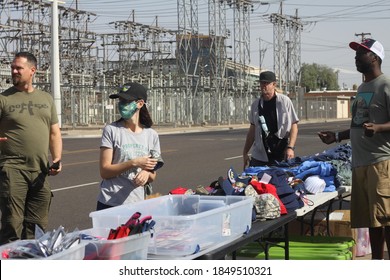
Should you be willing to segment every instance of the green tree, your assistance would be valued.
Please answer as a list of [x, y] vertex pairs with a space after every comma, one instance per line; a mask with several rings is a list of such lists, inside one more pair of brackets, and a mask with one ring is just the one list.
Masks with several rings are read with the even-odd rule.
[[307, 92], [316, 90], [320, 90], [325, 87], [327, 90], [339, 90], [338, 79], [337, 73], [334, 70], [327, 66], [314, 63], [312, 64], [308, 64], [304, 63], [301, 68], [300, 73], [301, 71], [301, 86], [306, 88]]

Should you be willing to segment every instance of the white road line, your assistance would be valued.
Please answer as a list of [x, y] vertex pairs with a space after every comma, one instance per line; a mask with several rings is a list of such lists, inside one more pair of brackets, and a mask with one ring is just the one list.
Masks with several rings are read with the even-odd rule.
[[77, 188], [93, 185], [101, 183], [99, 182], [90, 182], [92, 183], [88, 183], [79, 185], [71, 186], [63, 188], [52, 190], [52, 192], [54, 192], [66, 190]]
[[234, 160], [232, 159], [242, 158], [242, 156], [234, 156], [236, 157], [231, 157], [223, 159], [227, 161], [228, 160]]

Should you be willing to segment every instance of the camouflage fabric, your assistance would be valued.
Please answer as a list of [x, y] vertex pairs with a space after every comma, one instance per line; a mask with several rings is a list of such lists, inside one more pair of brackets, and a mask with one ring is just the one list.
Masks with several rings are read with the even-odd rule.
[[246, 186], [244, 191], [246, 196], [251, 196], [256, 198], [259, 194], [257, 192], [253, 187], [252, 185], [247, 185], [249, 186]]
[[247, 196], [251, 196], [255, 198], [254, 203], [254, 205], [256, 213], [256, 218], [260, 220], [274, 219], [280, 217], [281, 213], [280, 203], [279, 202], [275, 196], [269, 193], [259, 194], [257, 192], [251, 185], [248, 185], [245, 189], [245, 195]]
[[254, 202], [256, 210], [256, 217], [260, 220], [274, 219], [280, 217], [281, 214], [279, 201], [277, 200], [275, 196], [269, 193], [263, 193], [265, 194], [260, 194], [256, 199], [255, 197], [255, 202]]

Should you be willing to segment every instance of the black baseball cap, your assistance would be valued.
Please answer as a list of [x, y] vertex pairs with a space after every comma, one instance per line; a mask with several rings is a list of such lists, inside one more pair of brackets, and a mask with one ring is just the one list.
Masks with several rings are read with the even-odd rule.
[[265, 71], [260, 73], [260, 82], [276, 82], [276, 77], [274, 73], [270, 71]]
[[114, 99], [121, 97], [122, 98], [128, 101], [141, 100], [147, 101], [147, 92], [146, 88], [142, 85], [138, 83], [134, 82], [129, 82], [131, 83], [127, 83], [120, 87], [118, 93], [109, 95], [109, 98]]

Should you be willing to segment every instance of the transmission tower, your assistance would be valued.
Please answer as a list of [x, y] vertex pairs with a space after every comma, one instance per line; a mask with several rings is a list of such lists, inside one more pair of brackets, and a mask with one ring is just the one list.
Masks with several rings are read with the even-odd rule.
[[289, 44], [287, 44], [288, 48], [288, 60], [287, 58], [288, 66], [288, 75], [286, 80], [287, 82], [288, 90], [286, 91], [291, 91], [295, 92], [296, 87], [299, 86], [300, 80], [299, 76], [301, 65], [301, 34], [303, 27], [302, 23], [298, 17], [298, 12], [296, 9], [296, 13], [295, 17], [292, 17], [290, 21], [291, 25], [289, 29]]
[[283, 15], [282, 10], [282, 2], [280, 5], [280, 14], [275, 13], [270, 15], [270, 22], [273, 23], [274, 31], [274, 71], [278, 79], [278, 83], [282, 90], [287, 93], [292, 90], [294, 90], [299, 80], [299, 72], [301, 65], [301, 33], [303, 25], [297, 15], [293, 16], [294, 17]]
[[227, 0], [227, 4], [233, 9], [234, 26], [233, 35], [233, 45], [234, 51], [233, 56], [233, 63], [235, 79], [235, 89], [233, 95], [243, 101], [235, 107], [236, 112], [235, 117], [242, 119], [246, 118], [242, 115], [246, 112], [245, 107], [247, 102], [251, 97], [251, 91], [252, 87], [249, 82], [250, 56], [250, 14], [253, 10], [252, 0]]
[[[177, 50], [177, 63], [179, 92], [180, 112], [178, 119], [182, 124], [191, 125], [193, 124], [193, 99], [197, 94], [199, 79], [197, 75], [199, 64], [200, 43], [198, 19], [198, 0], [177, 0], [178, 19]], [[186, 118], [185, 107], [189, 108], [187, 111], [189, 115]]]
[[[77, 123], [82, 124], [88, 124], [91, 122], [90, 113], [95, 111], [94, 104], [101, 102], [101, 95], [97, 95], [95, 89], [97, 82], [97, 72], [98, 62], [96, 42], [97, 42], [97, 33], [89, 31], [89, 26], [96, 18], [96, 14], [78, 9], [59, 7], [60, 33], [60, 45], [62, 77], [62, 91], [63, 107], [69, 112], [70, 120], [67, 120], [73, 125]], [[92, 122], [104, 122], [104, 114], [100, 114], [101, 120], [92, 120]]]
[[210, 88], [210, 98], [213, 102], [209, 102], [208, 110], [207, 114], [212, 122], [220, 123], [222, 118], [222, 106], [221, 101], [223, 96], [226, 95], [226, 61], [227, 57], [226, 52], [226, 40], [230, 35], [226, 27], [226, 1], [210, 0], [209, 3], [209, 33], [210, 39], [208, 68], [209, 74], [205, 77], [208, 78], [208, 84]]
[[[135, 21], [135, 11], [130, 12], [128, 19], [107, 23], [114, 29], [112, 33], [96, 33], [89, 31], [96, 19], [96, 14], [78, 9], [78, 1], [74, 0], [68, 8], [59, 4], [58, 10], [59, 30], [59, 45], [61, 76], [62, 125], [85, 125], [111, 122], [117, 114], [115, 107], [108, 96], [119, 85], [129, 81], [137, 81], [147, 86], [150, 94], [149, 102], [153, 119], [156, 123], [165, 122], [181, 125], [191, 125], [205, 122], [222, 123], [246, 120], [245, 114], [251, 88], [249, 78], [250, 50], [249, 19], [253, 1], [245, 0], [209, 0], [209, 34], [204, 35], [199, 33], [198, 17], [198, 0], [177, 0], [178, 30], [167, 30], [159, 26], [157, 16], [152, 24], [146, 24]], [[9, 87], [11, 76], [9, 64], [17, 51], [29, 51], [35, 54], [38, 60], [38, 69], [34, 82], [41, 89], [51, 91], [51, 4], [45, 0], [0, 0], [0, 86], [3, 90]], [[232, 33], [227, 27], [227, 11], [233, 19]], [[232, 39], [231, 46], [226, 45], [228, 39]], [[230, 59], [226, 48], [232, 49], [229, 53]]]
[[51, 5], [40, 1], [2, 1], [0, 7], [1, 23], [0, 38], [2, 49], [1, 47], [0, 53], [2, 61], [9, 62], [13, 59], [15, 52], [22, 51], [30, 51], [37, 57], [40, 70], [47, 70], [50, 66], [50, 62], [48, 54], [50, 51], [50, 22], [51, 18], [49, 12]]
[[[88, 26], [94, 14], [76, 9], [65, 8], [62, 6], [58, 7], [60, 24], [61, 27], [59, 31], [60, 37], [59, 48], [61, 55], [60, 67], [62, 71], [62, 84], [61, 93], [63, 101], [61, 111], [70, 116], [65, 122], [89, 123], [90, 104], [96, 102], [92, 83], [96, 66], [96, 55], [93, 51], [96, 35], [88, 31]], [[1, 48], [0, 53], [2, 68], [13, 59], [15, 53], [21, 51], [29, 51], [35, 55], [38, 61], [38, 68], [34, 82], [39, 88], [50, 92], [51, 86], [50, 78], [51, 72], [51, 3], [39, 0], [14, 0], [12, 1], [1, 1], [0, 6], [1, 23], [0, 36]], [[1, 86], [4, 90], [8, 85], [3, 82], [8, 80], [11, 74], [8, 66], [8, 73], [1, 71]], [[74, 115], [78, 116], [76, 121]], [[74, 108], [78, 108], [76, 113]]]
[[[135, 11], [133, 10], [128, 20], [111, 22], [110, 24], [116, 32], [101, 35], [102, 45], [102, 67], [101, 72], [105, 82], [104, 86], [104, 90], [114, 90], [119, 85], [128, 82], [138, 82], [148, 87], [150, 96], [149, 101], [153, 119], [157, 122], [168, 121], [173, 122], [173, 119], [165, 120], [161, 108], [165, 106], [163, 97], [165, 93], [168, 97], [172, 92], [172, 80], [171, 69], [174, 52], [173, 45], [176, 41], [176, 31], [165, 29], [158, 26], [158, 17], [156, 17], [153, 23], [149, 25], [138, 22], [135, 18]], [[164, 88], [170, 90], [163, 91]]]

